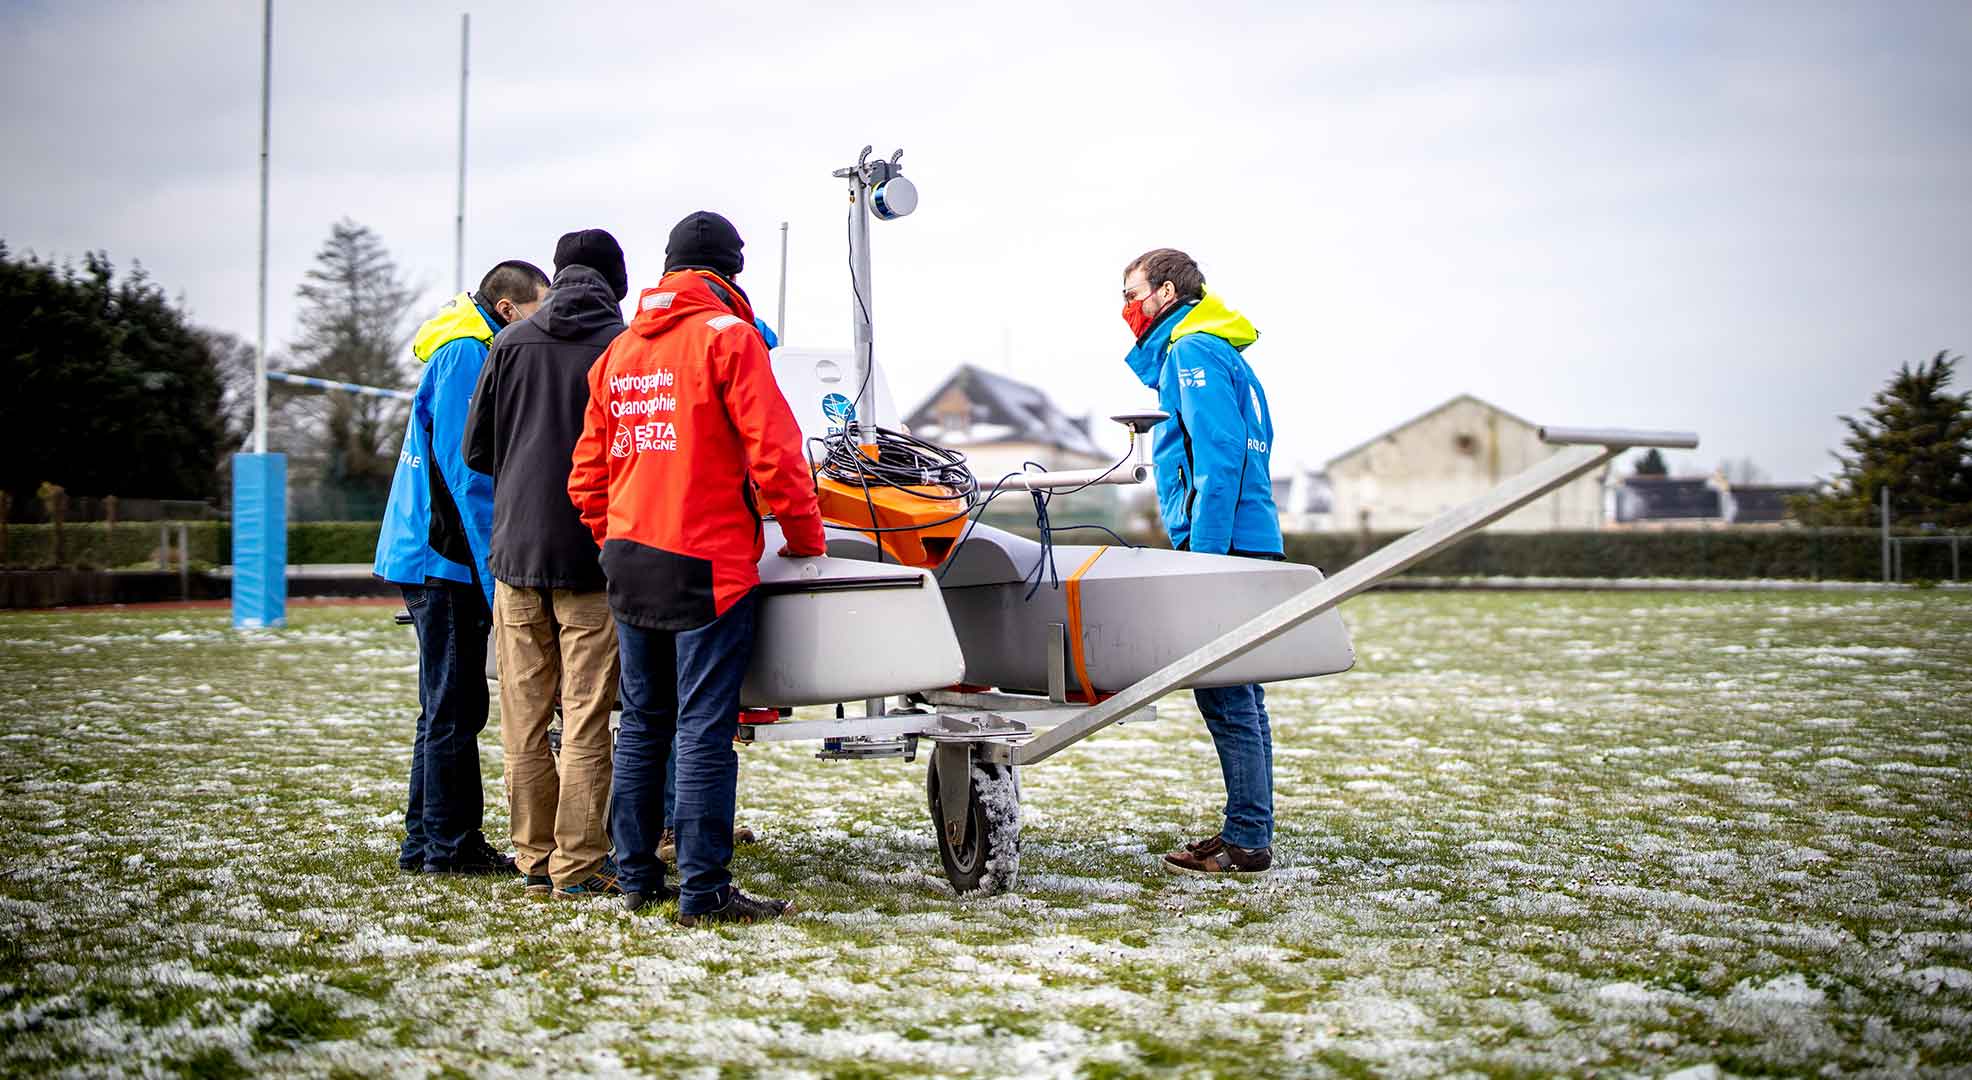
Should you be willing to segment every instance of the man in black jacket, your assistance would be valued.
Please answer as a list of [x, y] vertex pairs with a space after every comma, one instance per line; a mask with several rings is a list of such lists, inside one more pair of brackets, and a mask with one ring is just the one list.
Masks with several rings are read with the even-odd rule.
[[[566, 234], [557, 244], [552, 292], [538, 312], [500, 333], [486, 360], [466, 425], [465, 462], [495, 479], [490, 568], [495, 584], [493, 637], [500, 676], [501, 732], [516, 862], [532, 893], [572, 897], [617, 893], [616, 869], [609, 855], [606, 812], [612, 777], [608, 719], [617, 697], [617, 642], [596, 543], [566, 493], [573, 449], [581, 434], [590, 395], [586, 377], [593, 363], [625, 326], [619, 306], [628, 289], [622, 249], [608, 231], [590, 229]], [[564, 718], [559, 768], [546, 738], [558, 698]]]

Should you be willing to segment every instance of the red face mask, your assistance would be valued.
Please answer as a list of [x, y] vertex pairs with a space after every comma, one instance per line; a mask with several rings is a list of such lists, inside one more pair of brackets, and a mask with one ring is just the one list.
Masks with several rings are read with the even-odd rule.
[[1122, 316], [1136, 338], [1141, 339], [1153, 323], [1154, 317], [1143, 312], [1141, 300], [1126, 300], [1122, 312]]

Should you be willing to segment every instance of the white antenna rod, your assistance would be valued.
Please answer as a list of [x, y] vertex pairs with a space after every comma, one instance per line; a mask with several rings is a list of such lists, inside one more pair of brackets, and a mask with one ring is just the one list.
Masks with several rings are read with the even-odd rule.
[[464, 290], [464, 251], [468, 78], [469, 66], [468, 62], [470, 34], [469, 27], [470, 13], [461, 13], [461, 62], [459, 108], [457, 199], [455, 226], [455, 293]]
[[272, 0], [265, 0], [263, 7], [263, 62], [258, 273], [258, 332], [255, 365], [256, 372], [252, 447], [255, 454], [265, 454], [267, 450], [267, 298], [268, 258], [271, 49], [271, 22]]
[[786, 343], [785, 315], [787, 298], [788, 260], [788, 242], [789, 222], [783, 221], [780, 225], [781, 251], [778, 308], [776, 324], [776, 335], [782, 343]]

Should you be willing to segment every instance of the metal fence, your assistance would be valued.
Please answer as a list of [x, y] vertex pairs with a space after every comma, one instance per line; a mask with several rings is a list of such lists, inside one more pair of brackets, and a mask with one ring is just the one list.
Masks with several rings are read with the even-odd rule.
[[1946, 535], [1886, 536], [1886, 543], [1891, 547], [1888, 573], [1889, 579], [1899, 583], [1905, 582], [1905, 551], [1908, 546], [1933, 544], [1949, 546], [1950, 581], [1957, 582], [1961, 580], [1960, 544], [1962, 539], [1966, 541], [1966, 546], [1972, 549], [1972, 537], [1964, 537], [1956, 533]]

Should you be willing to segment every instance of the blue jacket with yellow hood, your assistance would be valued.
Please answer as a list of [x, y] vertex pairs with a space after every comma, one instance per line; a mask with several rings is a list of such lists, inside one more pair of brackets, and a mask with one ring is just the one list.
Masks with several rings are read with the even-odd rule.
[[1270, 478], [1270, 450], [1274, 434], [1263, 388], [1241, 352], [1259, 337], [1251, 322], [1207, 290], [1201, 300], [1175, 306], [1147, 330], [1126, 359], [1139, 380], [1159, 393], [1159, 407], [1172, 417], [1154, 428], [1152, 454], [1161, 516], [1174, 548], [1208, 553], [1277, 554], [1283, 549]]
[[378, 541], [373, 574], [393, 583], [419, 585], [437, 581], [477, 584], [483, 589], [490, 610], [494, 583], [486, 564], [490, 543], [493, 504], [492, 477], [467, 468], [463, 458], [464, 434], [472, 397], [497, 327], [495, 321], [470, 293], [462, 292], [446, 303], [414, 336], [412, 350], [425, 367], [416, 391]]

